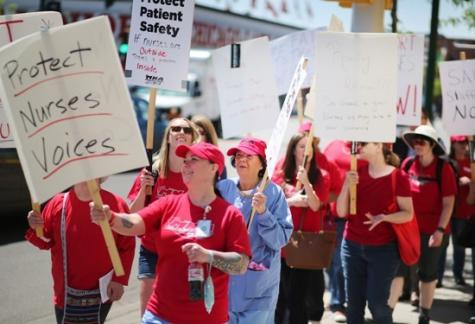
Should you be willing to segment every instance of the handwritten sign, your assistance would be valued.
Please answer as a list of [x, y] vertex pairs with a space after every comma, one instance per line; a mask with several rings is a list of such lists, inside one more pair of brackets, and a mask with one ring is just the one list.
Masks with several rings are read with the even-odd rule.
[[443, 104], [442, 119], [445, 130], [451, 135], [465, 135], [469, 136], [475, 134], [475, 60], [471, 60], [451, 61], [439, 63], [442, 90]]
[[194, 5], [194, 1], [188, 0], [147, 1], [141, 0], [133, 0], [132, 12], [125, 72], [128, 83], [136, 85], [181, 91], [186, 91], [187, 78]]
[[322, 138], [356, 141], [394, 142], [396, 133], [396, 112], [394, 108], [397, 97], [397, 68], [398, 64], [397, 39], [396, 34], [370, 34], [321, 32], [316, 35], [317, 54], [316, 61], [316, 108], [315, 119], [316, 128], [315, 133]]
[[[315, 46], [315, 37], [316, 33], [326, 30], [325, 26], [317, 29], [301, 31], [292, 33], [274, 40], [271, 43], [272, 58], [277, 84], [277, 90], [279, 95], [285, 94], [288, 90], [294, 74], [294, 68], [298, 63], [301, 56], [309, 57], [309, 61], [307, 71], [308, 75], [313, 75], [315, 70], [314, 68]], [[304, 81], [302, 87], [306, 88], [310, 87], [310, 78]]]
[[279, 105], [271, 59], [270, 45], [266, 36], [240, 43], [240, 67], [231, 69], [231, 45], [213, 51], [212, 58], [218, 93], [224, 139], [236, 136], [242, 136], [247, 133], [251, 133], [265, 129], [272, 129], [279, 114]]
[[421, 117], [422, 95], [423, 72], [424, 56], [424, 36], [412, 34], [398, 34], [399, 66], [398, 64], [399, 74], [399, 81], [397, 105], [397, 124], [401, 125], [416, 126], [420, 125]]
[[305, 57], [301, 57], [297, 66], [281, 110], [274, 128], [266, 150], [267, 162], [267, 170], [269, 178], [271, 179], [277, 163], [283, 139], [286, 132], [289, 119], [299, 92], [307, 75], [306, 69], [308, 61]]
[[[29, 13], [4, 16], [0, 16], [0, 47], [29, 34], [39, 31], [42, 27], [43, 29], [62, 25], [62, 18], [60, 13], [56, 12], [35, 12], [33, 13]], [[13, 138], [11, 127], [7, 120], [2, 103], [0, 101], [0, 148], [14, 148], [15, 144]]]
[[147, 160], [134, 114], [128, 89], [124, 79], [108, 19], [103, 16], [60, 27], [53, 28], [46, 32], [34, 33], [0, 49], [0, 92], [7, 116], [12, 125], [18, 153], [33, 200], [43, 202], [55, 194], [76, 183], [147, 165]]

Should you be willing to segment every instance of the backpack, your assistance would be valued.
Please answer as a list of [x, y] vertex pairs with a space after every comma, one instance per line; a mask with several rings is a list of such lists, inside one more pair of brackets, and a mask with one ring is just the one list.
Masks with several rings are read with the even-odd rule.
[[[445, 163], [449, 163], [450, 166], [454, 172], [456, 180], [459, 178], [460, 170], [458, 163], [453, 159], [447, 156], [439, 156], [437, 160], [436, 170], [436, 174], [435, 178], [431, 177], [421, 176], [417, 176], [411, 177], [418, 180], [427, 181], [436, 181], [441, 192], [442, 188], [442, 182], [441, 178], [442, 174], [442, 170]], [[412, 156], [407, 162], [403, 169], [406, 174], [414, 162], [416, 157]]]

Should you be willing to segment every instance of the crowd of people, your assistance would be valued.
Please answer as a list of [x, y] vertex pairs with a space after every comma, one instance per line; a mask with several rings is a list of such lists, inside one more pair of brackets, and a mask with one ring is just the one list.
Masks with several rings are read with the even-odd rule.
[[[101, 209], [92, 202], [86, 183], [80, 183], [51, 199], [41, 213], [31, 211], [28, 215], [29, 229], [25, 237], [38, 248], [51, 250], [54, 302], [57, 323], [104, 323], [113, 302], [120, 299], [128, 282], [135, 250], [135, 236], [140, 238], [138, 267], [141, 324], [161, 323], [302, 324], [321, 322], [324, 312], [325, 270], [329, 277], [330, 309], [336, 322], [363, 323], [366, 305], [375, 323], [393, 323], [393, 310], [402, 294], [412, 294], [413, 304], [419, 306], [419, 324], [428, 324], [436, 287], [442, 286], [448, 242], [452, 232], [453, 246], [453, 274], [457, 284], [466, 285], [464, 276], [465, 248], [458, 243], [457, 236], [475, 217], [475, 182], [471, 178], [468, 137], [452, 136], [449, 155], [432, 125], [422, 125], [403, 134], [404, 152], [398, 155], [388, 143], [359, 142], [356, 146], [358, 155], [356, 170], [350, 170], [350, 142], [333, 141], [322, 151], [309, 123], [303, 123], [289, 141], [285, 155], [277, 164], [271, 180], [267, 177], [266, 142], [248, 135], [226, 152], [237, 174], [236, 178], [227, 178], [224, 155], [218, 147], [217, 136], [212, 124], [205, 116], [196, 116], [191, 120], [179, 117], [169, 122], [162, 142], [151, 167], [140, 171], [128, 193], [128, 204], [118, 196], [100, 189], [104, 205]], [[331, 262], [327, 269], [295, 267], [289, 262], [286, 248], [294, 230], [318, 235], [325, 229], [336, 233]], [[106, 221], [110, 223], [125, 271], [123, 276], [113, 275], [107, 286], [107, 299], [101, 298], [99, 281], [113, 269], [98, 223]], [[417, 222], [420, 257], [416, 265], [406, 265], [401, 258], [401, 248], [393, 226], [410, 223], [414, 218]], [[351, 188], [356, 185], [356, 212], [352, 212]], [[44, 237], [36, 237], [35, 229], [44, 227]], [[404, 281], [409, 282], [409, 291], [403, 292]]]

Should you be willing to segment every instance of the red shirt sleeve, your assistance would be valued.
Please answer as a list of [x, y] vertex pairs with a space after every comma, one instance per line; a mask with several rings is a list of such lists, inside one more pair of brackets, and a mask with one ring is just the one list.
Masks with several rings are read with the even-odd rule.
[[331, 182], [330, 181], [330, 186], [329, 191], [338, 194], [341, 190], [341, 188], [343, 184], [342, 178], [337, 166], [333, 162], [329, 161], [328, 160], [328, 165], [327, 170], [329, 174]]
[[449, 164], [449, 162], [444, 162], [443, 169], [442, 167], [441, 182], [441, 188], [442, 196], [445, 197], [451, 196], [455, 196], [457, 192], [457, 187], [456, 178], [454, 172], [452, 168]]
[[227, 227], [226, 236], [227, 239], [226, 244], [226, 251], [231, 252], [235, 252], [249, 256], [250, 259], [252, 256], [250, 244], [249, 237], [243, 215], [234, 206], [229, 206], [226, 211], [229, 215], [229, 222]]
[[140, 190], [141, 185], [140, 176], [143, 174], [144, 170], [145, 169], [142, 169], [135, 179], [133, 184], [128, 194], [127, 199], [130, 201], [128, 202], [133, 202], [136, 198]]
[[402, 171], [398, 169], [399, 170], [396, 170], [397, 174], [396, 181], [396, 196], [401, 197], [411, 197], [411, 193], [410, 182], [407, 174]]
[[145, 208], [141, 209], [138, 213], [142, 218], [145, 224], [145, 234], [153, 232], [159, 229], [161, 221], [163, 215], [167, 205], [172, 199], [176, 199], [182, 195], [169, 195], [156, 200]]

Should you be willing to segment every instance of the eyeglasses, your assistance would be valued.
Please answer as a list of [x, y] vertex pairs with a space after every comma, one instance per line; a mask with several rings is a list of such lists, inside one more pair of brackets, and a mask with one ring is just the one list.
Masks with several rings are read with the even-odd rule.
[[183, 133], [187, 134], [191, 134], [193, 133], [193, 129], [191, 127], [185, 126], [187, 127], [179, 126], [171, 126], [170, 129], [171, 132], [175, 133], [179, 133], [183, 131]]

